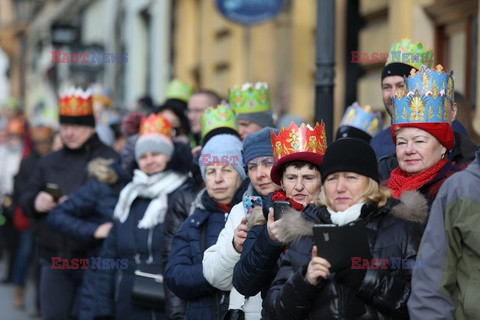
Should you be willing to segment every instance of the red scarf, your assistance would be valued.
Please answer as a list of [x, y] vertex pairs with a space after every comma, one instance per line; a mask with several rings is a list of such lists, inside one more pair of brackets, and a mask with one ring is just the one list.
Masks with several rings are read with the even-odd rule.
[[404, 191], [413, 190], [417, 190], [423, 185], [428, 182], [432, 180], [448, 161], [447, 159], [443, 159], [438, 162], [433, 166], [419, 173], [412, 176], [408, 176], [398, 167], [391, 172], [390, 178], [388, 182], [388, 188], [392, 192], [394, 197], [398, 199]]
[[285, 192], [280, 190], [278, 190], [274, 192], [272, 196], [272, 201], [276, 201], [283, 200], [289, 201], [293, 209], [297, 211], [302, 211], [304, 208], [304, 206], [291, 198], [286, 196]]
[[225, 213], [229, 213], [229, 212], [231, 208], [231, 203], [227, 204], [216, 203], [219, 208]]

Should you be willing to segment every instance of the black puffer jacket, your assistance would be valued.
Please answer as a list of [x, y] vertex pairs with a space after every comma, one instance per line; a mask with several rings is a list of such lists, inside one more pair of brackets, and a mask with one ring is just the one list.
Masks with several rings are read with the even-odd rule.
[[64, 258], [81, 257], [86, 253], [89, 248], [89, 243], [84, 242], [68, 238], [53, 230], [47, 225], [46, 220], [48, 213], [40, 213], [35, 210], [34, 205], [35, 199], [38, 193], [45, 190], [47, 183], [54, 183], [60, 188], [62, 195], [69, 195], [79, 189], [87, 180], [88, 176], [87, 167], [89, 162], [99, 157], [107, 159], [119, 160], [119, 156], [114, 150], [101, 142], [95, 133], [81, 148], [74, 150], [69, 149], [65, 147], [40, 159], [38, 166], [30, 180], [20, 200], [21, 207], [25, 214], [36, 221], [38, 228], [38, 243], [40, 247], [40, 255], [45, 259], [49, 260], [51, 256], [60, 256]]
[[311, 285], [305, 278], [306, 269], [311, 259], [311, 252], [313, 244], [312, 235], [312, 227], [314, 223], [331, 223], [330, 216], [325, 207], [310, 206], [299, 215], [295, 212], [282, 221], [281, 230], [286, 237], [294, 238], [286, 252], [281, 257], [281, 266], [267, 297], [267, 310], [270, 319], [408, 319], [407, 301], [410, 294], [411, 269], [391, 269], [391, 258], [415, 259], [423, 230], [421, 224], [409, 222], [404, 220], [418, 220], [418, 216], [426, 215], [426, 202], [421, 196], [413, 197], [409, 192], [405, 198], [406, 202], [391, 199], [380, 210], [373, 202], [364, 205], [359, 219], [363, 220], [367, 228], [370, 248], [373, 258], [386, 258], [390, 260], [387, 269], [367, 269], [363, 280], [358, 289], [354, 289], [333, 277], [323, 281], [317, 286]]
[[[191, 207], [194, 202], [197, 195], [200, 192], [201, 188], [193, 178], [189, 178], [186, 182], [169, 197], [169, 211], [165, 218], [164, 225], [164, 231], [162, 246], [162, 255], [163, 267], [164, 271], [168, 260], [172, 240], [175, 234], [184, 221], [189, 215]], [[171, 292], [169, 288], [165, 285], [166, 296], [167, 300], [166, 309], [166, 313], [169, 319], [183, 319], [185, 311], [185, 301], [179, 298]]]

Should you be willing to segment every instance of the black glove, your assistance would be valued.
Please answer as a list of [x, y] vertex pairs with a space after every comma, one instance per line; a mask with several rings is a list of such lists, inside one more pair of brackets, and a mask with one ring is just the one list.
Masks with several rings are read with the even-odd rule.
[[336, 272], [335, 276], [335, 280], [340, 283], [342, 283], [351, 288], [355, 290], [359, 289], [360, 286], [364, 278], [366, 273], [366, 269], [365, 268], [359, 269], [354, 269], [348, 268]]

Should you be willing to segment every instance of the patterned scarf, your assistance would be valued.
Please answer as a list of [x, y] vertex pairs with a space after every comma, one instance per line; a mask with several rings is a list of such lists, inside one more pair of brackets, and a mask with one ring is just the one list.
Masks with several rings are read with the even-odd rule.
[[447, 163], [448, 159], [443, 159], [433, 166], [432, 167], [412, 176], [408, 176], [398, 167], [391, 172], [390, 180], [388, 182], [388, 188], [392, 192], [394, 197], [398, 199], [404, 191], [413, 190], [417, 190], [426, 183], [432, 180], [443, 167]]

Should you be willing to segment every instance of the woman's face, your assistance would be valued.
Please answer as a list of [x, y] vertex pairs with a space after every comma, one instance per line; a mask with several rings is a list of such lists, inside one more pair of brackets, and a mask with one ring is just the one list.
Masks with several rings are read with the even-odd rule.
[[348, 172], [336, 172], [327, 176], [324, 183], [325, 194], [332, 210], [336, 212], [344, 211], [353, 205], [359, 202], [361, 198], [364, 194], [369, 182], [367, 177], [356, 173]]
[[320, 173], [316, 168], [311, 169], [306, 165], [299, 169], [294, 166], [287, 166], [282, 176], [281, 185], [284, 189], [287, 197], [294, 199], [297, 202], [305, 206], [311, 203], [321, 190], [321, 178]]
[[433, 166], [442, 159], [442, 155], [446, 154], [446, 148], [433, 136], [424, 130], [412, 127], [408, 127], [406, 128], [402, 128], [397, 132], [396, 139], [396, 153], [400, 169], [408, 175], [413, 175], [421, 172]]
[[208, 194], [216, 202], [222, 204], [230, 204], [232, 201], [235, 192], [241, 184], [241, 178], [236, 169], [229, 165], [220, 164], [216, 164], [207, 167], [205, 171], [205, 182]]
[[154, 152], [145, 152], [139, 159], [138, 163], [140, 170], [149, 175], [164, 171], [170, 159], [169, 157], [162, 153]]

